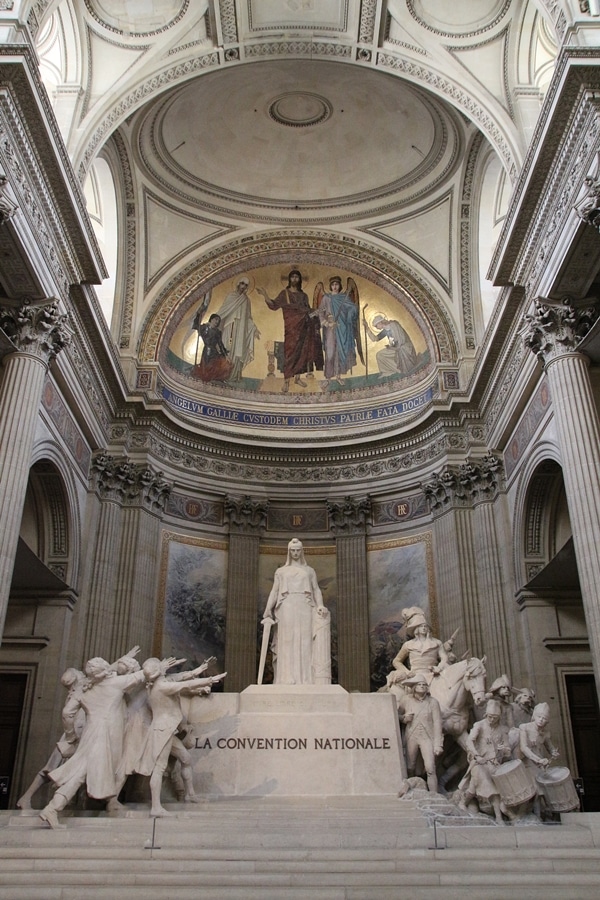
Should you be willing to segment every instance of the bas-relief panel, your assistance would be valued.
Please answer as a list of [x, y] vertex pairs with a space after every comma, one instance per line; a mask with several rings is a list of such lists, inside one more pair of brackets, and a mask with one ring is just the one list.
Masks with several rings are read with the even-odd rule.
[[405, 607], [416, 606], [423, 608], [436, 636], [438, 618], [434, 583], [431, 532], [421, 535], [393, 540], [373, 542], [368, 545], [367, 561], [368, 573], [370, 644], [371, 652], [371, 682], [373, 691], [382, 687], [392, 666], [392, 661], [406, 638], [401, 612]]
[[[304, 546], [306, 563], [314, 569], [323, 597], [323, 601], [331, 615], [331, 629], [332, 681], [337, 684], [337, 627], [336, 604], [337, 600], [336, 557], [334, 547], [310, 547]], [[259, 565], [259, 596], [257, 610], [257, 672], [258, 668], [262, 631], [261, 622], [266, 604], [273, 584], [275, 570], [286, 563], [287, 547], [265, 545], [260, 548]], [[263, 683], [271, 683], [273, 676], [271, 660], [269, 650]]]
[[[202, 393], [214, 386], [230, 388], [232, 398], [238, 391], [268, 401], [280, 393], [300, 394], [305, 401], [322, 403], [351, 398], [351, 392], [380, 387], [374, 394], [384, 396], [422, 381], [432, 371], [433, 349], [424, 322], [419, 322], [408, 298], [405, 303], [364, 278], [336, 267], [308, 262], [297, 266], [302, 283], [290, 285], [290, 273], [297, 265], [275, 264], [252, 269], [222, 281], [171, 326], [167, 350], [160, 352], [168, 371], [177, 381]], [[331, 299], [330, 277], [338, 274], [342, 286], [335, 299]], [[293, 296], [286, 290], [293, 287]]]
[[225, 650], [226, 592], [227, 570], [227, 543], [164, 532], [161, 562], [160, 597], [154, 653], [160, 656], [173, 656], [187, 659], [187, 668], [194, 668], [211, 655], [216, 657], [219, 671], [223, 671]]

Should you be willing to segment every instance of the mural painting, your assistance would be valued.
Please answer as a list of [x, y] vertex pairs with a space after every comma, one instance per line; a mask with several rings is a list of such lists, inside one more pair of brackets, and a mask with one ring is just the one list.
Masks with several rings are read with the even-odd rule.
[[164, 532], [161, 565], [161, 606], [158, 617], [158, 630], [155, 651], [159, 656], [173, 656], [187, 659], [187, 668], [194, 668], [211, 655], [217, 658], [217, 671], [224, 671], [227, 562], [227, 545], [222, 542], [211, 541]]
[[[331, 641], [332, 683], [337, 683], [337, 654], [336, 579], [336, 559], [334, 547], [312, 547], [303, 542], [307, 562], [315, 571], [324, 602], [331, 615]], [[287, 556], [287, 543], [279, 547], [266, 546], [260, 547], [259, 566], [259, 597], [257, 609], [257, 652], [256, 667], [258, 673], [258, 668], [262, 635], [262, 627], [261, 623], [268, 598], [273, 586], [274, 573], [278, 567], [285, 565]], [[273, 673], [271, 655], [269, 650], [263, 683], [273, 683]]]
[[369, 617], [371, 661], [371, 689], [377, 690], [384, 685], [393, 660], [406, 638], [401, 612], [405, 607], [418, 606], [424, 610], [436, 635], [438, 621], [433, 574], [433, 561], [430, 532], [413, 537], [386, 541], [374, 542], [368, 545], [367, 563], [368, 567]]
[[396, 387], [408, 386], [422, 380], [431, 370], [433, 354], [426, 328], [407, 296], [399, 299], [363, 277], [333, 267], [312, 263], [297, 265], [290, 263], [265, 266], [232, 276], [208, 290], [176, 323], [169, 341], [166, 362], [171, 369], [203, 389], [210, 385], [264, 394], [299, 394], [316, 399], [351, 390], [391, 383]]

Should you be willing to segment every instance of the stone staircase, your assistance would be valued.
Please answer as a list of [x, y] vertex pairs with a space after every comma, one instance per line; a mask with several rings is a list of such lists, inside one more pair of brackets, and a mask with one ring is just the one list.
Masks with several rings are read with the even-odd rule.
[[562, 824], [498, 827], [484, 820], [486, 827], [426, 809], [415, 802], [388, 797], [308, 798], [264, 797], [207, 801], [194, 806], [172, 806], [173, 818], [150, 820], [147, 807], [133, 807], [125, 817], [110, 817], [103, 813], [74, 814], [63, 819], [65, 827], [52, 832], [33, 814], [13, 812], [0, 813], [0, 900], [233, 900], [389, 900], [406, 897], [415, 900], [495, 900], [532, 898], [582, 900], [600, 897], [600, 814], [565, 814]]

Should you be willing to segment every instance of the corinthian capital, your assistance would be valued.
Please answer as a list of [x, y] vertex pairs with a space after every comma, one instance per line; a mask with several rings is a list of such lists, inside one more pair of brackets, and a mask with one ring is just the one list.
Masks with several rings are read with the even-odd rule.
[[258, 533], [265, 527], [268, 508], [268, 503], [254, 500], [250, 496], [240, 497], [226, 497], [224, 507], [229, 523], [231, 532], [250, 534]]
[[68, 316], [59, 313], [58, 302], [53, 299], [43, 304], [34, 306], [28, 300], [18, 308], [8, 307], [0, 307], [0, 326], [12, 343], [16, 351], [28, 354], [48, 363], [71, 341], [71, 334], [67, 326]]
[[540, 360], [543, 364], [547, 364], [557, 357], [567, 352], [575, 350], [580, 342], [590, 329], [598, 317], [598, 312], [595, 307], [574, 308], [567, 298], [560, 305], [539, 297], [535, 302], [534, 314], [526, 315], [525, 344]]
[[163, 510], [173, 486], [163, 480], [163, 473], [154, 471], [150, 466], [132, 463], [126, 456], [116, 458], [100, 450], [93, 459], [91, 470], [94, 487], [104, 499], [112, 500], [124, 505], [144, 507], [151, 510]]
[[330, 520], [330, 528], [336, 535], [341, 536], [347, 534], [357, 534], [364, 533], [368, 517], [371, 511], [371, 503], [370, 498], [356, 498], [347, 496], [341, 502], [327, 501], [327, 508]]
[[457, 467], [446, 466], [440, 473], [435, 473], [429, 482], [421, 484], [421, 488], [429, 502], [430, 509], [435, 518], [448, 509], [467, 508], [487, 500], [493, 500], [502, 487], [503, 477], [503, 462], [495, 455], [489, 453], [480, 460], [469, 460]]

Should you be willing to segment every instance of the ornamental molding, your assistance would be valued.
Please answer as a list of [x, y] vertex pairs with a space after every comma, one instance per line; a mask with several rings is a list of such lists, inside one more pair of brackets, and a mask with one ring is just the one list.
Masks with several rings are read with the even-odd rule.
[[179, 22], [186, 14], [190, 5], [191, 0], [183, 0], [179, 12], [168, 22], [162, 27], [146, 31], [125, 31], [109, 23], [100, 16], [91, 0], [84, 0], [86, 8], [89, 14], [102, 28], [119, 35], [135, 38], [155, 36], [167, 31]]
[[494, 28], [504, 17], [507, 13], [511, 5], [512, 0], [506, 0], [497, 14], [487, 22], [483, 23], [478, 27], [469, 31], [447, 31], [437, 28], [419, 16], [416, 10], [414, 0], [406, 0], [406, 4], [409, 12], [413, 19], [422, 27], [426, 30], [441, 37], [452, 38], [456, 39], [459, 35], [461, 39], [472, 38], [486, 33]]
[[173, 486], [164, 480], [162, 471], [156, 471], [147, 464], [135, 464], [126, 456], [114, 457], [101, 450], [96, 453], [92, 461], [91, 470], [92, 489], [96, 490], [103, 500], [109, 500], [123, 505], [143, 507], [152, 512], [163, 512]]
[[346, 496], [342, 501], [327, 500], [327, 509], [329, 517], [329, 527], [337, 538], [341, 537], [365, 534], [367, 525], [371, 512], [371, 497], [356, 498], [352, 496]]
[[[27, 217], [57, 283], [66, 298], [70, 284], [82, 281], [94, 281], [98, 274], [107, 276], [80, 185], [76, 178], [46, 90], [40, 79], [37, 63], [27, 45], [0, 44], [0, 57], [10, 57], [10, 62], [3, 62], [0, 68], [0, 87], [4, 89], [0, 96], [0, 158], [4, 172], [8, 176], [21, 213]], [[71, 202], [63, 203], [66, 192]]]
[[599, 49], [567, 47], [560, 52], [555, 69], [507, 214], [489, 269], [489, 277], [498, 284], [526, 284], [529, 297], [535, 292], [534, 279], [547, 269], [549, 254], [561, 235], [560, 223], [571, 215], [584, 178], [590, 172], [590, 160], [598, 148], [598, 116], [600, 108], [600, 84]]
[[134, 178], [128, 149], [120, 133], [116, 131], [112, 136], [108, 146], [113, 148], [118, 158], [118, 176], [122, 183], [125, 202], [125, 268], [119, 339], [119, 345], [121, 349], [128, 349], [130, 345], [135, 301], [136, 268], [137, 250], [137, 221], [136, 198], [134, 186]]
[[575, 309], [567, 298], [559, 306], [543, 298], [536, 298], [534, 305], [534, 312], [525, 316], [526, 325], [524, 339], [525, 346], [546, 366], [557, 358], [576, 351], [579, 344], [593, 326], [599, 315], [597, 307], [592, 305]]
[[375, 28], [377, 12], [378, 0], [362, 0], [361, 4], [358, 42], [369, 44], [373, 43], [375, 39]]
[[68, 316], [59, 312], [58, 300], [52, 299], [43, 304], [35, 305], [28, 301], [17, 307], [0, 307], [0, 326], [15, 348], [15, 351], [36, 358], [47, 366], [71, 341], [71, 331], [68, 325]]
[[503, 133], [492, 116], [466, 91], [444, 76], [421, 64], [390, 53], [379, 52], [377, 58], [377, 66], [395, 71], [409, 77], [431, 89], [436, 90], [450, 100], [452, 104], [466, 113], [469, 118], [476, 122], [495, 148], [503, 161], [511, 181], [515, 181], [520, 164], [516, 159]]
[[373, 450], [357, 448], [350, 453], [345, 449], [342, 460], [336, 457], [338, 452], [335, 448], [329, 453], [313, 450], [301, 455], [292, 451], [286, 452], [279, 448], [273, 449], [271, 458], [266, 457], [268, 451], [259, 453], [246, 446], [243, 454], [230, 445], [207, 447], [187, 439], [184, 447], [171, 436], [158, 434], [155, 429], [136, 433], [134, 438], [129, 436], [127, 426], [119, 426], [120, 435], [115, 432], [116, 425], [112, 432], [112, 439], [126, 442], [138, 451], [144, 450], [170, 468], [182, 470], [187, 477], [204, 477], [213, 482], [221, 480], [241, 485], [256, 484], [277, 486], [294, 485], [302, 488], [308, 484], [325, 485], [389, 478], [397, 479], [403, 475], [410, 479], [411, 473], [437, 460], [441, 460], [451, 451], [468, 452], [468, 439], [461, 428], [424, 435], [417, 441], [393, 444], [386, 448], [382, 448], [379, 456], [373, 460]]
[[101, 143], [120, 123], [122, 119], [129, 115], [147, 100], [168, 87], [186, 81], [199, 72], [211, 68], [217, 68], [220, 64], [220, 59], [217, 50], [174, 65], [151, 77], [131, 91], [111, 110], [104, 117], [95, 130], [88, 142], [77, 172], [80, 182], [84, 182], [89, 168], [96, 154]]
[[238, 29], [236, 11], [235, 0], [218, 0], [218, 5], [221, 27], [222, 39], [224, 44], [234, 44], [238, 42]]
[[269, 502], [256, 500], [247, 495], [242, 497], [228, 496], [224, 503], [224, 509], [231, 533], [259, 536], [266, 527]]

